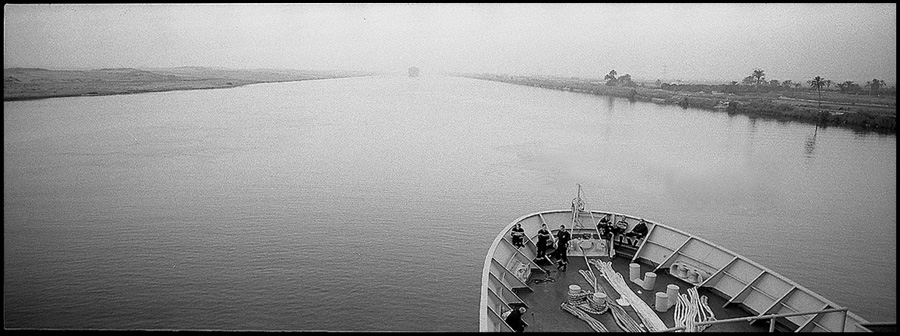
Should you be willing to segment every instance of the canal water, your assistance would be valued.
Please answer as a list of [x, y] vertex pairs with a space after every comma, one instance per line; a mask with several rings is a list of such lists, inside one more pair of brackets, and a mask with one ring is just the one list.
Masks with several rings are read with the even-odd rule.
[[238, 88], [4, 102], [4, 324], [5, 328], [233, 330], [432, 331], [477, 331], [480, 278], [485, 254], [497, 231], [520, 216], [540, 210], [567, 209], [580, 183], [589, 209], [612, 211], [648, 218], [699, 235], [778, 272], [871, 321], [896, 321], [896, 136], [874, 134], [612, 98], [455, 77], [379, 76], [243, 86]]

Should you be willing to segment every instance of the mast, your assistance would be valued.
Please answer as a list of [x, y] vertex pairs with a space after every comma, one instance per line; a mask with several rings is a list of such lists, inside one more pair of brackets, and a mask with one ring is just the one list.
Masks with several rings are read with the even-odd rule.
[[576, 198], [572, 202], [572, 227], [573, 229], [577, 227], [583, 227], [579, 219], [579, 214], [585, 210], [585, 203], [582, 198], [582, 192], [580, 184], [576, 184], [578, 188]]

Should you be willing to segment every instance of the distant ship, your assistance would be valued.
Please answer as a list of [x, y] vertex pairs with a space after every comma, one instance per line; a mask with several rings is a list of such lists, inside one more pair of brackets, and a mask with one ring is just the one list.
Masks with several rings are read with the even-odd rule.
[[408, 69], [409, 77], [417, 77], [419, 74], [419, 68], [415, 67], [411, 67]]

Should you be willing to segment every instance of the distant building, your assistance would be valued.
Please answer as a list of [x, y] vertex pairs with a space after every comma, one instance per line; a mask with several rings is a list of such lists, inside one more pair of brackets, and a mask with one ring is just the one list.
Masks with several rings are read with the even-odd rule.
[[408, 69], [409, 75], [409, 77], [417, 77], [419, 74], [419, 68], [415, 67], [411, 67]]

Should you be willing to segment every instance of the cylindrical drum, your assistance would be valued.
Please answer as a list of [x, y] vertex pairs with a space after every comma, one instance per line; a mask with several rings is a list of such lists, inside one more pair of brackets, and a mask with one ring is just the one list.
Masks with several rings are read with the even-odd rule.
[[606, 297], [607, 297], [605, 293], [599, 293], [599, 292], [593, 294], [593, 299], [592, 299], [590, 304], [593, 309], [598, 310], [602, 309], [604, 306], [606, 301]]
[[581, 287], [573, 284], [569, 286], [568, 296], [570, 300], [575, 298], [577, 295], [581, 294]]
[[655, 307], [656, 311], [660, 312], [664, 312], [668, 310], [669, 306], [668, 301], [669, 301], [668, 296], [668, 294], [663, 292], [657, 292], [656, 294]]
[[675, 305], [676, 304], [679, 293], [679, 286], [678, 286], [674, 284], [668, 284], [666, 293], [668, 296], [668, 304], [670, 307]]
[[636, 263], [630, 263], [629, 266], [629, 280], [641, 279], [640, 278], [640, 265]]
[[646, 290], [650, 290], [653, 289], [655, 285], [656, 275], [654, 272], [645, 272], [645, 277], [643, 281], [642, 288]]

